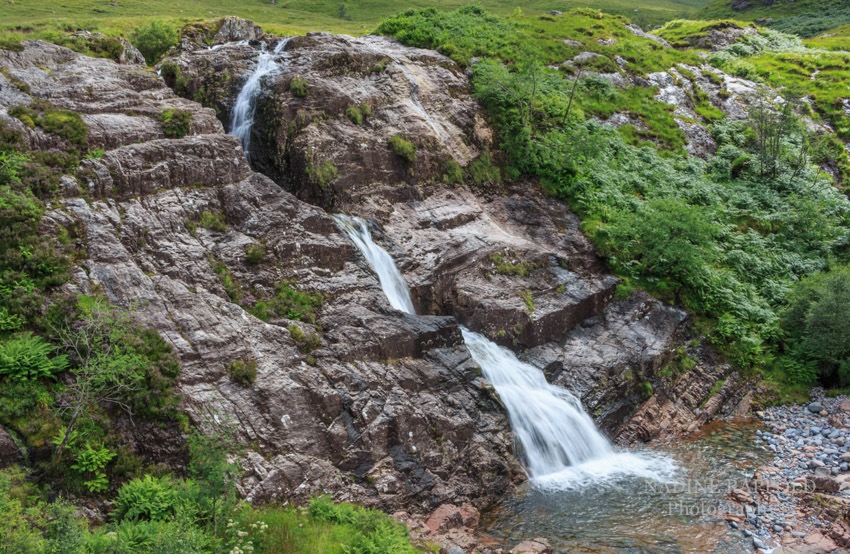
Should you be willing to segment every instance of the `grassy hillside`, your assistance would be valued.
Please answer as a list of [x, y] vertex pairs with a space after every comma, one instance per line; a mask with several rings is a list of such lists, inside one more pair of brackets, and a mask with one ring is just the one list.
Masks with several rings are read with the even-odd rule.
[[[850, 4], [845, 0], [779, 0], [768, 6], [765, 0], [713, 0], [699, 16], [710, 19], [732, 18], [749, 21], [773, 19], [766, 23], [769, 27], [782, 31], [797, 34], [804, 37], [812, 37], [840, 25], [850, 23]], [[732, 4], [737, 4], [741, 8], [733, 9]]]
[[[469, 0], [414, 0], [402, 4], [389, 0], [280, 0], [275, 3], [270, 0], [183, 0], [176, 2], [168, 0], [123, 0], [119, 3], [102, 0], [69, 0], [60, 4], [33, 0], [2, 0], [3, 17], [0, 21], [0, 31], [18, 30], [37, 31], [59, 28], [74, 29], [81, 28], [115, 34], [127, 34], [141, 23], [154, 19], [181, 23], [195, 19], [209, 19], [229, 15], [251, 19], [275, 33], [301, 33], [314, 30], [323, 30], [353, 34], [364, 34], [374, 29], [381, 20], [403, 9], [433, 7], [440, 9], [453, 9], [465, 4]], [[637, 23], [647, 26], [657, 25], [669, 20], [693, 15], [705, 6], [708, 0], [655, 0], [649, 3], [638, 0], [527, 0], [519, 5], [527, 13], [541, 13], [551, 10], [565, 10], [578, 7], [590, 7], [625, 15]], [[484, 0], [479, 3], [494, 13], [505, 14], [513, 12], [518, 4], [504, 0]]]

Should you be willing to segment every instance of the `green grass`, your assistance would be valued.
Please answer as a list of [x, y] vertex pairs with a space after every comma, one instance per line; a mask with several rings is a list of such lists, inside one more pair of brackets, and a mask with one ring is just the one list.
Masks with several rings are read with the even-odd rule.
[[730, 19], [724, 19], [720, 20], [674, 20], [667, 23], [654, 33], [665, 39], [672, 45], [679, 48], [688, 47], [693, 45], [693, 39], [697, 39], [703, 37], [708, 36], [709, 31], [720, 29], [730, 28], [743, 29], [749, 24]]
[[[90, 0], [70, 0], [60, 3], [39, 2], [34, 0], [23, 0], [14, 2], [4, 2], [0, 31], [16, 31], [37, 36], [48, 31], [84, 29], [115, 35], [129, 36], [135, 29], [154, 20], [163, 20], [176, 26], [192, 21], [212, 19], [232, 15], [254, 20], [268, 31], [283, 34], [302, 34], [308, 31], [321, 30], [354, 34], [366, 34], [375, 28], [381, 20], [407, 8], [424, 8], [453, 9], [468, 3], [468, 0], [415, 0], [402, 4], [388, 0], [374, 0], [367, 2], [355, 2], [347, 0], [281, 0], [274, 5], [268, 0], [183, 0], [179, 2], [164, 0], [124, 0], [120, 2], [97, 2]], [[641, 25], [657, 25], [669, 20], [695, 14], [707, 4], [708, 0], [654, 0], [649, 7], [642, 0], [528, 0], [522, 3], [522, 9], [529, 14], [539, 15], [553, 9], [563, 11], [580, 7], [589, 7], [627, 16]], [[505, 15], [514, 11], [516, 4], [498, 0], [485, 0], [480, 4], [495, 13]]]
[[699, 14], [700, 18], [713, 19], [732, 18], [750, 21], [767, 20], [766, 25], [774, 29], [799, 35], [805, 37], [812, 37], [840, 25], [850, 23], [850, 5], [844, 0], [814, 0], [778, 1], [767, 7], [761, 0], [750, 0], [754, 7], [741, 11], [736, 11], [731, 9], [729, 0], [712, 0], [708, 6]]
[[850, 24], [846, 24], [832, 29], [813, 38], [804, 40], [804, 44], [812, 48], [817, 48], [836, 51], [850, 51]]

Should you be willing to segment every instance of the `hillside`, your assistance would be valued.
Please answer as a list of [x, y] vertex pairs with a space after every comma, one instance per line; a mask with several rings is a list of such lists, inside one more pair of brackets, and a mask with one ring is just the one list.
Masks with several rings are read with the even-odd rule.
[[[0, 32], [19, 30], [40, 33], [57, 29], [70, 30], [81, 28], [110, 34], [129, 33], [136, 27], [153, 19], [164, 20], [177, 24], [232, 15], [253, 20], [271, 32], [289, 34], [320, 30], [358, 35], [372, 31], [381, 20], [398, 12], [399, 4], [390, 0], [364, 1], [354, 0], [251, 0], [244, 2], [229, 0], [188, 0], [179, 2], [132, 0], [111, 3], [75, 0], [58, 4], [24, 0], [4, 2]], [[692, 16], [705, 6], [708, 0], [656, 0], [650, 3], [634, 0], [531, 0], [521, 4], [521, 9], [531, 14], [585, 7], [603, 9], [608, 12], [625, 15], [643, 26], [655, 26], [672, 19]], [[412, 9], [430, 7], [451, 10], [468, 3], [464, 0], [414, 0], [403, 7]], [[497, 0], [485, 0], [480, 4], [495, 13], [506, 15], [516, 10], [518, 5]]]
[[[724, 19], [682, 19], [704, 7], [697, 2], [604, 3], [614, 14], [566, 3], [459, 5], [432, 1], [397, 14], [388, 2], [153, 3], [129, 1], [109, 4], [10, 4], [0, 49], [0, 503], [0, 553], [299, 554], [549, 554], [553, 552], [767, 550], [769, 545], [822, 553], [850, 545], [850, 523], [841, 493], [850, 483], [850, 399], [825, 397], [850, 391], [850, 55], [845, 24], [803, 38], [752, 21], [764, 6], [738, 12], [714, 3], [705, 9]], [[683, 498], [665, 484], [718, 476], [734, 484]], [[772, 25], [804, 21], [808, 3], [774, 4]], [[671, 499], [722, 507], [709, 514], [680, 514], [669, 523]], [[812, 486], [777, 490], [769, 481], [781, 473]], [[774, 505], [774, 513], [754, 512], [759, 503]]]
[[805, 37], [812, 37], [839, 26], [850, 22], [850, 6], [843, 0], [714, 0], [698, 15], [703, 19], [719, 19], [730, 18], [749, 21], [757, 21], [777, 30]]

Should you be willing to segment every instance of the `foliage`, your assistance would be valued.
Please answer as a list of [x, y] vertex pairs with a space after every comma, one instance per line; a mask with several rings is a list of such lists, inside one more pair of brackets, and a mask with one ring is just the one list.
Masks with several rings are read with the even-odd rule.
[[0, 343], [0, 376], [7, 380], [16, 381], [30, 381], [43, 378], [52, 378], [54, 374], [65, 369], [68, 364], [68, 355], [61, 354], [52, 358], [51, 356], [56, 348], [41, 337], [26, 331]]
[[111, 516], [118, 521], [125, 520], [163, 520], [171, 518], [176, 514], [178, 506], [178, 489], [172, 481], [166, 478], [145, 475], [144, 477], [131, 480], [122, 486], [115, 501], [115, 508]]
[[416, 146], [409, 140], [401, 134], [395, 134], [388, 139], [388, 146], [394, 153], [409, 163], [415, 163], [416, 159]]
[[303, 292], [296, 289], [288, 281], [282, 281], [277, 284], [275, 295], [270, 299], [257, 301], [251, 311], [254, 316], [264, 321], [268, 321], [273, 318], [283, 318], [310, 323], [315, 323], [317, 310], [322, 306], [322, 296], [318, 293]]
[[370, 104], [363, 103], [358, 105], [352, 105], [346, 108], [346, 115], [355, 125], [362, 125], [366, 118], [372, 115], [372, 108]]
[[840, 266], [827, 273], [822, 273], [803, 280], [795, 287], [789, 298], [788, 308], [783, 315], [782, 326], [789, 339], [789, 346], [794, 362], [790, 362], [797, 381], [803, 381], [813, 366], [817, 368], [822, 382], [844, 386], [850, 385], [850, 315], [846, 309], [850, 304], [850, 266]]
[[257, 362], [254, 360], [238, 360], [231, 363], [227, 366], [227, 372], [231, 379], [233, 381], [244, 386], [250, 386], [256, 381], [257, 373]]
[[130, 42], [141, 52], [148, 64], [153, 65], [157, 63], [170, 48], [177, 45], [178, 39], [178, 33], [173, 27], [160, 21], [153, 21], [145, 25], [139, 27], [134, 31], [130, 37]]
[[401, 525], [391, 520], [383, 513], [346, 503], [335, 504], [329, 497], [324, 496], [312, 499], [309, 508], [309, 514], [315, 521], [344, 525], [350, 528], [355, 535], [347, 552], [354, 554], [413, 554], [417, 551], [410, 544], [406, 529]]
[[108, 479], [104, 469], [107, 465], [117, 454], [105, 447], [94, 448], [87, 442], [85, 446], [76, 456], [76, 462], [70, 467], [83, 476], [85, 480], [83, 484], [90, 493], [101, 493], [106, 491], [108, 487]]
[[231, 452], [236, 449], [235, 439], [227, 433], [204, 435], [196, 432], [190, 436], [188, 441], [190, 456], [188, 472], [197, 485], [197, 496], [195, 500], [199, 510], [199, 518], [211, 526], [213, 537], [219, 537], [220, 522], [223, 515], [234, 507], [237, 499], [235, 484], [239, 476], [238, 466], [228, 459]]
[[293, 77], [290, 81], [289, 86], [289, 90], [295, 96], [299, 98], [304, 98], [308, 96], [309, 90], [309, 85], [306, 79], [301, 77]]
[[177, 110], [169, 109], [162, 112], [159, 117], [161, 128], [166, 137], [173, 138], [182, 138], [188, 134], [191, 129], [191, 124], [193, 115], [191, 111], [187, 110]]
[[464, 180], [464, 176], [463, 169], [458, 162], [453, 159], [449, 159], [444, 162], [444, 172], [442, 177], [443, 183], [450, 185], [461, 184]]
[[519, 297], [523, 302], [529, 315], [533, 314], [535, 310], [535, 303], [531, 292], [528, 288], [519, 293]]
[[226, 232], [228, 228], [224, 214], [214, 212], [210, 210], [204, 210], [200, 216], [198, 224], [202, 227], [209, 230], [221, 233]]
[[306, 174], [309, 181], [321, 189], [324, 189], [339, 175], [336, 167], [329, 159], [320, 164], [316, 162], [309, 163], [306, 169]]
[[489, 152], [485, 151], [468, 165], [467, 170], [472, 181], [477, 186], [482, 187], [488, 185], [493, 185], [499, 183], [501, 179], [501, 173], [499, 167], [493, 163]]
[[535, 263], [516, 259], [509, 257], [501, 253], [497, 253], [490, 256], [490, 261], [495, 265], [495, 272], [501, 275], [527, 277], [538, 267]]
[[266, 253], [264, 245], [257, 243], [251, 243], [245, 246], [246, 264], [253, 266], [259, 265], [262, 261]]
[[315, 333], [311, 331], [305, 332], [297, 325], [292, 324], [287, 327], [293, 339], [303, 353], [308, 353], [320, 347], [321, 347], [321, 338]]
[[844, 0], [798, 0], [794, 2], [766, 2], [750, 3], [743, 11], [733, 11], [730, 7], [730, 3], [726, 0], [713, 0], [703, 11], [704, 17], [725, 17], [733, 15], [737, 18], [752, 21], [760, 20], [766, 25], [777, 30], [806, 37], [811, 37], [842, 24], [850, 23], [850, 13]]

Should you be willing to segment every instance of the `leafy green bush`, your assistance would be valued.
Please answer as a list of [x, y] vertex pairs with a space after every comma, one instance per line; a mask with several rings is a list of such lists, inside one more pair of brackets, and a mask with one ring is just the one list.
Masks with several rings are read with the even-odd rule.
[[0, 376], [12, 381], [32, 381], [43, 378], [53, 377], [55, 373], [66, 369], [68, 365], [68, 356], [63, 354], [51, 357], [56, 348], [41, 337], [24, 332], [0, 343]]
[[227, 366], [227, 373], [233, 381], [244, 386], [250, 386], [256, 381], [257, 373], [257, 362], [254, 360], [238, 360], [231, 363]]
[[289, 87], [290, 92], [295, 96], [299, 98], [303, 98], [307, 96], [309, 92], [309, 85], [306, 79], [299, 77], [295, 77], [290, 80]]
[[362, 125], [364, 118], [362, 112], [358, 106], [349, 106], [346, 110], [346, 115], [353, 124], [357, 125]]
[[444, 173], [442, 178], [444, 183], [450, 185], [459, 184], [463, 182], [464, 178], [463, 170], [459, 163], [452, 159], [447, 159], [444, 164]]
[[275, 296], [270, 299], [256, 302], [251, 312], [255, 317], [267, 322], [274, 317], [284, 317], [288, 319], [310, 323], [315, 323], [317, 310], [322, 306], [322, 296], [318, 293], [313, 294], [297, 290], [289, 283], [285, 281], [278, 283]]
[[258, 243], [252, 243], [245, 246], [246, 262], [250, 265], [255, 266], [260, 264], [265, 255], [265, 246]]
[[170, 48], [177, 45], [178, 41], [178, 33], [174, 28], [162, 22], [154, 21], [135, 30], [130, 37], [130, 41], [142, 54], [149, 65], [155, 65]]
[[467, 169], [473, 183], [477, 186], [481, 186], [497, 184], [501, 179], [501, 173], [498, 167], [492, 163], [490, 153], [485, 151], [477, 158], [470, 163]]
[[291, 336], [303, 353], [308, 353], [322, 346], [321, 339], [316, 333], [309, 331], [305, 333], [302, 328], [296, 325], [290, 325], [286, 328], [289, 330]]
[[206, 229], [221, 233], [226, 232], [228, 228], [224, 214], [214, 212], [210, 210], [204, 210], [201, 214], [198, 224], [202, 227]]
[[844, 386], [850, 385], [850, 311], [850, 266], [843, 266], [826, 273], [817, 274], [800, 282], [790, 295], [788, 307], [783, 316], [782, 327], [789, 338], [792, 355], [798, 361], [791, 367], [801, 374], [797, 378], [804, 377], [808, 372], [807, 364], [817, 366], [823, 383]]
[[145, 475], [144, 477], [131, 480], [122, 486], [115, 501], [113, 516], [116, 520], [162, 520], [169, 519], [175, 515], [178, 504], [178, 492], [173, 482], [166, 478]]
[[327, 160], [319, 164], [314, 162], [309, 164], [306, 169], [306, 175], [310, 182], [322, 189], [324, 189], [339, 175], [336, 167], [331, 161]]
[[350, 538], [351, 544], [347, 551], [353, 554], [414, 554], [418, 551], [412, 546], [406, 528], [392, 520], [385, 514], [376, 510], [372, 510], [346, 503], [335, 503], [327, 496], [311, 499], [308, 513], [316, 521], [348, 526], [355, 535]]
[[400, 134], [392, 135], [388, 140], [388, 145], [393, 152], [411, 164], [416, 161], [416, 146], [409, 140]]
[[91, 493], [100, 493], [105, 492], [108, 488], [108, 479], [104, 469], [116, 455], [116, 454], [106, 447], [94, 448], [87, 442], [84, 448], [76, 455], [76, 461], [71, 467], [85, 479], [83, 483], [86, 489]]
[[191, 124], [193, 115], [191, 111], [185, 110], [174, 110], [170, 109], [162, 112], [159, 117], [161, 129], [165, 135], [170, 138], [182, 138], [186, 136], [191, 129]]

